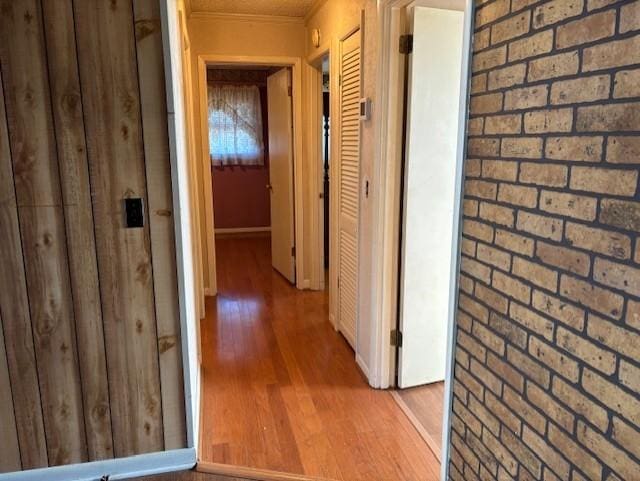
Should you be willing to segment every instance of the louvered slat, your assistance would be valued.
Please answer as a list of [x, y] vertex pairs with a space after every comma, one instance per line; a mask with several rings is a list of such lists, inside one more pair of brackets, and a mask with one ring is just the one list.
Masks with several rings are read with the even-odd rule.
[[360, 123], [361, 54], [360, 49], [360, 32], [358, 31], [342, 43], [340, 102], [340, 133], [339, 228], [339, 259], [338, 263], [339, 275], [338, 313], [340, 330], [355, 349], [358, 288], [358, 253], [357, 230], [359, 210]]

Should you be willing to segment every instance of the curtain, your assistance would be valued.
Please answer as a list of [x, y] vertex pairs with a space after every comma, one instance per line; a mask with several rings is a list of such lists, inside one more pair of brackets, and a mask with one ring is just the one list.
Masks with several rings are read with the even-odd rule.
[[210, 157], [213, 166], [236, 165], [264, 165], [264, 151], [262, 117], [262, 110], [258, 86], [210, 85], [208, 87], [208, 112]]

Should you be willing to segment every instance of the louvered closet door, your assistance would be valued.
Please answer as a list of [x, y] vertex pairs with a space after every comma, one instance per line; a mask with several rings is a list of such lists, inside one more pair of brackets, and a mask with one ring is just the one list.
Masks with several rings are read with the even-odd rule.
[[358, 278], [358, 233], [359, 197], [360, 131], [359, 108], [361, 77], [361, 60], [360, 31], [357, 31], [341, 42], [340, 65], [340, 145], [339, 168], [339, 228], [338, 251], [339, 286], [338, 301], [339, 329], [355, 350], [356, 333]]

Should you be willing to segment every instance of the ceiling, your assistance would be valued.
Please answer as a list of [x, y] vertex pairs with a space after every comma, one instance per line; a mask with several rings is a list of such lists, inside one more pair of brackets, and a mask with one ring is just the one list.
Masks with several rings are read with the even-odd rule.
[[311, 7], [315, 0], [190, 0], [191, 12], [206, 12], [230, 14], [272, 15], [294, 17], [304, 17]]

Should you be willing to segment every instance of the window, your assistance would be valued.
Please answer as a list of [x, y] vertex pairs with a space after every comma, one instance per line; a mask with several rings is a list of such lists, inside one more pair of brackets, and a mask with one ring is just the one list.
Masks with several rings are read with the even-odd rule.
[[258, 86], [208, 85], [208, 111], [210, 156], [213, 166], [236, 165], [264, 165], [264, 151], [262, 117], [262, 111]]

